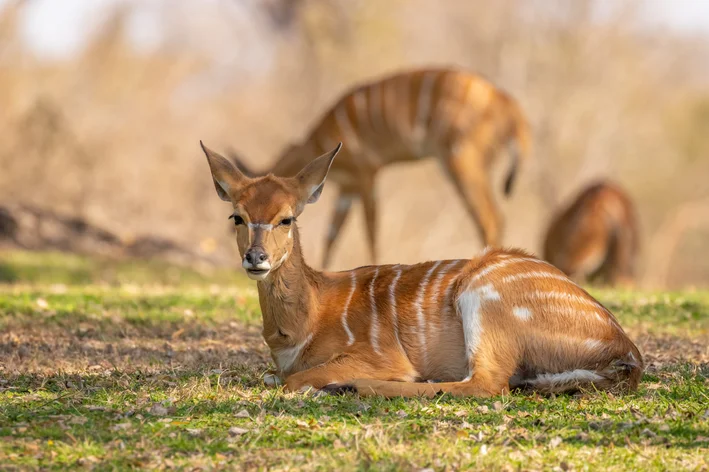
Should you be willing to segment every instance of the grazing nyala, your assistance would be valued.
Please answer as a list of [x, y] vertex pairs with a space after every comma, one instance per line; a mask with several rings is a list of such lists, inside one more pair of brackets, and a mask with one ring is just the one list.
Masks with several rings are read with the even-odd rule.
[[231, 204], [242, 264], [250, 278], [256, 280], [263, 320], [263, 334], [278, 370], [268, 381], [283, 380], [286, 390], [297, 391], [305, 388], [354, 389], [363, 395], [403, 396], [430, 395], [445, 391], [455, 395], [492, 396], [516, 388], [531, 388], [543, 392], [562, 392], [582, 387], [625, 390], [637, 387], [643, 368], [642, 356], [610, 312], [556, 268], [519, 250], [490, 249], [471, 260], [432, 261], [413, 265], [368, 266], [341, 272], [320, 272], [309, 267], [304, 260], [296, 220], [308, 203], [316, 203], [322, 191], [329, 169], [341, 145], [309, 163], [293, 177], [282, 178], [271, 174], [257, 178], [248, 178], [229, 161], [203, 146], [218, 195]]
[[[519, 161], [528, 155], [531, 139], [527, 123], [517, 103], [508, 95], [478, 75], [456, 69], [424, 69], [395, 74], [360, 86], [343, 95], [319, 120], [302, 143], [288, 148], [269, 171], [277, 176], [292, 176], [307, 164], [312, 157], [333, 149], [338, 142], [344, 142], [343, 150], [330, 171], [330, 180], [338, 185], [339, 193], [324, 251], [323, 267], [330, 265], [333, 246], [355, 200], [363, 203], [367, 235], [372, 261], [377, 263], [377, 198], [375, 194], [375, 176], [384, 167], [398, 162], [413, 161], [435, 156], [454, 185], [486, 245], [501, 244], [502, 219], [489, 182], [489, 169], [500, 148], [509, 146], [513, 162], [505, 182], [505, 195], [511, 192]], [[232, 153], [232, 158], [240, 170], [252, 178], [255, 174], [238, 156]]]
[[554, 218], [547, 232], [544, 247], [544, 258], [578, 282], [599, 280], [611, 285], [632, 285], [639, 244], [638, 227], [634, 208], [630, 198], [618, 185], [607, 182], [598, 182], [584, 189], [568, 207], [559, 212]]

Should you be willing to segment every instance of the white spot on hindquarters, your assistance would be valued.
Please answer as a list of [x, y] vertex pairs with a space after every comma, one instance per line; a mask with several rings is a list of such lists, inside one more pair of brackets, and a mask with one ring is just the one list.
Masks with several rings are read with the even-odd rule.
[[603, 343], [599, 340], [591, 339], [586, 339], [588, 340], [584, 340], [583, 345], [584, 343], [585, 347], [591, 350], [596, 350], [602, 347]]
[[266, 386], [272, 387], [282, 385], [282, 381], [280, 377], [276, 375], [268, 373], [263, 376], [263, 381]]
[[423, 360], [423, 364], [426, 365], [428, 355], [427, 351], [426, 328], [426, 323], [423, 305], [425, 298], [426, 289], [432, 274], [441, 263], [443, 261], [436, 261], [420, 281], [417, 297], [415, 304], [417, 314], [419, 338]]
[[573, 384], [603, 380], [605, 378], [592, 371], [581, 369], [576, 369], [576, 370], [552, 374], [548, 373], [539, 375], [535, 378], [526, 381], [527, 384], [540, 388], [544, 387], [548, 388], [552, 387], [562, 387], [566, 384]]
[[375, 284], [379, 271], [379, 267], [377, 266], [370, 284], [369, 292], [371, 309], [371, 315], [370, 336], [373, 349], [377, 354], [381, 354], [379, 346], [379, 324], [378, 313], [375, 296], [374, 295]]
[[595, 317], [599, 320], [598, 321], [602, 322], [604, 321], [602, 317], [597, 313], [594, 313]]
[[480, 294], [483, 300], [500, 300], [500, 294], [494, 288], [492, 284], [487, 284], [476, 289]]
[[531, 318], [532, 314], [531, 310], [528, 308], [524, 307], [514, 306], [512, 311], [514, 316], [521, 320], [527, 321]]
[[281, 372], [288, 372], [299, 358], [303, 350], [310, 342], [314, 334], [310, 333], [306, 339], [294, 346], [272, 351], [276, 365]]
[[356, 272], [351, 270], [350, 275], [350, 290], [347, 298], [345, 303], [343, 312], [341, 316], [341, 322], [345, 332], [348, 338], [347, 344], [348, 346], [353, 344], [355, 339], [353, 334], [348, 325], [347, 319], [349, 307], [355, 291], [356, 287]]

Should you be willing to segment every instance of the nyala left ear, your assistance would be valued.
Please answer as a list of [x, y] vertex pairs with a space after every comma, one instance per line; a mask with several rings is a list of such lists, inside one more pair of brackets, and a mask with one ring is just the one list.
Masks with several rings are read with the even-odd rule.
[[298, 198], [296, 213], [300, 215], [306, 204], [313, 204], [318, 200], [322, 192], [329, 169], [335, 157], [342, 147], [341, 141], [334, 149], [320, 156], [311, 162], [294, 177], [292, 178], [296, 186]]

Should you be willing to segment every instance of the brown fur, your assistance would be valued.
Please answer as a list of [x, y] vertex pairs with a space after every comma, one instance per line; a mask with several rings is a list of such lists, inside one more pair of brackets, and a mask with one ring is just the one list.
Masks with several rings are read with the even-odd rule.
[[599, 182], [584, 189], [568, 207], [559, 212], [550, 225], [545, 239], [544, 258], [578, 281], [600, 279], [611, 285], [628, 285], [632, 284], [639, 245], [638, 227], [633, 204], [628, 195], [617, 185], [606, 182]]
[[[281, 176], [293, 175], [315, 155], [333, 148], [338, 141], [344, 142], [343, 150], [331, 169], [330, 178], [339, 185], [338, 205], [332, 220], [324, 255], [323, 266], [329, 266], [332, 249], [348, 216], [353, 201], [358, 199], [363, 203], [368, 241], [373, 259], [376, 263], [377, 199], [374, 191], [376, 174], [384, 167], [394, 163], [436, 156], [458, 191], [485, 244], [499, 245], [502, 235], [502, 218], [495, 203], [488, 172], [493, 160], [500, 148], [511, 142], [513, 163], [505, 183], [505, 194], [511, 192], [520, 157], [525, 158], [530, 152], [531, 140], [527, 123], [517, 103], [509, 96], [478, 75], [456, 69], [422, 69], [395, 74], [360, 86], [344, 94], [324, 115], [313, 128], [304, 142], [285, 151], [270, 171]], [[240, 169], [253, 175], [235, 154], [234, 159]]]
[[[367, 266], [344, 272], [319, 272], [310, 268], [303, 259], [297, 225], [291, 224], [292, 236], [266, 248], [270, 261], [283, 251], [288, 256], [257, 283], [263, 319], [263, 334], [287, 390], [352, 387], [362, 395], [409, 396], [446, 392], [456, 395], [491, 396], [517, 388], [532, 388], [544, 392], [562, 392], [584, 387], [627, 390], [636, 388], [644, 366], [639, 352], [607, 309], [554, 267], [518, 250], [492, 249], [469, 261], [433, 261], [409, 266], [397, 265]], [[236, 211], [254, 221], [276, 224], [281, 215], [299, 215], [305, 203], [316, 201], [336, 149], [311, 162], [294, 178], [263, 177], [250, 180], [217, 154], [204, 147], [220, 197], [225, 192]], [[248, 238], [248, 226], [238, 225], [240, 253], [245, 254], [256, 241]]]

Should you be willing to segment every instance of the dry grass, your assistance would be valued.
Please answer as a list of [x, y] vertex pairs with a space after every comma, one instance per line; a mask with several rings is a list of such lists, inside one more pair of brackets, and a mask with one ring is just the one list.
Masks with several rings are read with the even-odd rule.
[[[66, 277], [70, 272], [39, 275], [36, 270], [43, 260], [59, 262], [61, 255], [10, 255], [15, 273], [25, 274], [18, 284], [0, 286], [0, 450], [4, 470], [92, 469], [211, 470], [295, 470], [468, 470], [475, 467], [490, 470], [631, 470], [707, 470], [709, 453], [709, 294], [705, 292], [668, 294], [603, 291], [594, 293], [615, 312], [645, 355], [648, 367], [638, 393], [619, 397], [595, 392], [552, 398], [515, 394], [485, 400], [450, 398], [401, 400], [359, 399], [353, 395], [314, 397], [264, 388], [260, 377], [272, 365], [260, 334], [258, 303], [252, 286], [218, 276], [195, 279], [192, 273], [174, 279], [192, 282], [148, 283], [151, 266], [133, 263], [133, 271], [101, 261], [91, 273], [91, 283]], [[66, 259], [66, 266], [79, 265], [74, 257]]]

